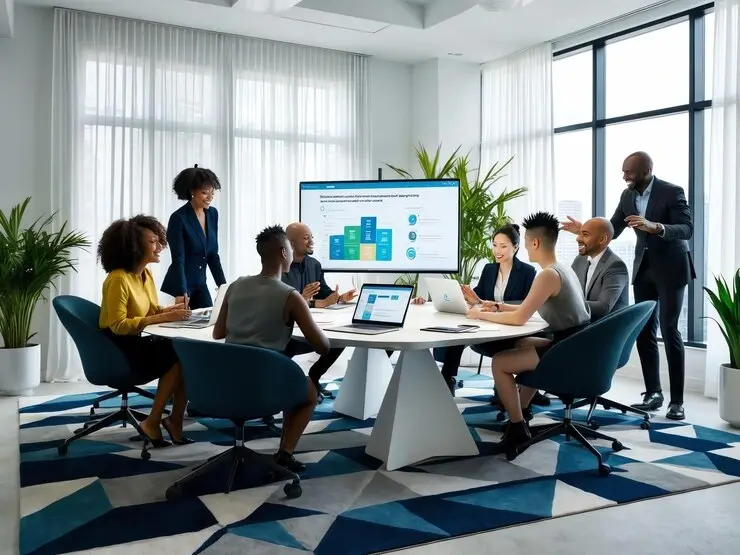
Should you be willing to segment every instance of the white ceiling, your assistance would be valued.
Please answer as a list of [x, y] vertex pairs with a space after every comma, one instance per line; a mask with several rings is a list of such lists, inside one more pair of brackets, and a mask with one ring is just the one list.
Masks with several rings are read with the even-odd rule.
[[[373, 55], [386, 59], [410, 63], [455, 54], [458, 59], [482, 63], [545, 41], [561, 37], [652, 5], [665, 4], [667, 0], [15, 0], [16, 4], [65, 7], [158, 22]], [[0, 37], [11, 20], [12, 0], [0, 0]]]

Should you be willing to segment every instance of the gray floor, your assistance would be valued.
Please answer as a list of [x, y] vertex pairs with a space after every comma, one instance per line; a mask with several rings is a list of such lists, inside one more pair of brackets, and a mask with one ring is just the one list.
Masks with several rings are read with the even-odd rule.
[[[597, 552], [601, 555], [632, 553], [642, 555], [674, 553], [678, 555], [701, 553], [727, 554], [736, 553], [740, 540], [740, 529], [737, 525], [737, 516], [740, 512], [740, 483], [723, 486], [615, 507], [471, 536], [398, 551], [405, 555], [467, 555], [492, 553], [525, 554], [535, 553], [560, 554], [580, 552]], [[18, 554], [19, 491], [18, 430], [17, 399], [0, 397], [0, 555]], [[727, 428], [717, 415], [717, 403], [698, 394], [687, 394], [686, 412], [692, 423], [718, 428]], [[632, 403], [639, 394], [642, 384], [634, 380], [617, 378], [610, 395], [613, 399]], [[89, 391], [96, 388], [85, 383], [69, 384], [42, 384], [34, 395], [50, 395]]]

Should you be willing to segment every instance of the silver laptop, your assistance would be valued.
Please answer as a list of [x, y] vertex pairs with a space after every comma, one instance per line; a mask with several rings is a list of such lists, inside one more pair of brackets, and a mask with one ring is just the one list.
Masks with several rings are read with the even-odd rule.
[[403, 327], [413, 292], [413, 285], [365, 284], [362, 288], [355, 309], [351, 325], [341, 326], [327, 329], [324, 331], [351, 333], [369, 335], [376, 335], [397, 330]]
[[170, 328], [176, 328], [199, 329], [214, 326], [217, 320], [228, 285], [224, 284], [218, 288], [213, 307], [193, 314], [188, 320], [164, 323], [160, 326]]
[[460, 284], [456, 280], [440, 278], [425, 278], [425, 282], [431, 296], [434, 307], [437, 311], [458, 314], [467, 314], [469, 308], [467, 303], [461, 290]]

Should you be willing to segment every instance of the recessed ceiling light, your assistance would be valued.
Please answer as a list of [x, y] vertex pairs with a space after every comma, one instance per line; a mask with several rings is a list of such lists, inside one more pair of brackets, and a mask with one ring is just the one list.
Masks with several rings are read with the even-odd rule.
[[453, 56], [457, 57], [462, 56], [462, 53], [454, 52], [449, 52], [448, 54], [449, 56]]

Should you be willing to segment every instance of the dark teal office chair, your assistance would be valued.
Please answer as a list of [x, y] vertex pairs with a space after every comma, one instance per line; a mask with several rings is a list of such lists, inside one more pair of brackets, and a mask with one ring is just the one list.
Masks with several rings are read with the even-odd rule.
[[[111, 413], [103, 415], [96, 421], [86, 422], [81, 430], [77, 431], [58, 446], [59, 455], [65, 455], [71, 443], [90, 434], [116, 423], [131, 424], [140, 435], [142, 432], [138, 422], [148, 417], [144, 413], [129, 407], [129, 395], [136, 394], [152, 399], [155, 395], [137, 386], [144, 385], [138, 381], [120, 349], [98, 329], [100, 309], [98, 305], [80, 297], [64, 295], [53, 298], [52, 304], [59, 319], [72, 338], [78, 350], [86, 379], [92, 384], [111, 387], [114, 391], [106, 393], [95, 399], [90, 412], [93, 416], [101, 401], [121, 396], [121, 405], [119, 409]], [[151, 455], [146, 451], [142, 451], [141, 457], [147, 461]]]
[[167, 489], [166, 496], [169, 501], [179, 499], [183, 494], [183, 485], [210, 471], [223, 462], [232, 461], [225, 492], [230, 493], [237, 471], [242, 463], [251, 462], [265, 466], [272, 474], [286, 477], [292, 480], [283, 487], [287, 497], [298, 498], [302, 492], [298, 475], [276, 464], [272, 455], [259, 454], [245, 446], [245, 423], [250, 420], [257, 420], [297, 406], [307, 399], [307, 379], [299, 366], [289, 358], [275, 351], [256, 347], [183, 339], [173, 339], [173, 344], [182, 365], [184, 380], [189, 402], [197, 413], [205, 417], [229, 419], [236, 425], [234, 446], [210, 459], [176, 482]]
[[[594, 398], [581, 400], [573, 404], [574, 409], [589, 405], [589, 409], [585, 421], [585, 423], [595, 430], [599, 428], [599, 423], [593, 419], [593, 414], [597, 406], [601, 406], [607, 411], [613, 408], [620, 410], [624, 414], [630, 413], [638, 415], [643, 419], [640, 423], [640, 427], [645, 430], [650, 428], [649, 420], [651, 415], [646, 411], [599, 396]], [[646, 324], [650, 317], [650, 312], [638, 326], [637, 326], [628, 339], [622, 352], [617, 369], [621, 369], [629, 362], [634, 345], [639, 334]]]
[[567, 439], [574, 438], [592, 453], [598, 459], [598, 470], [601, 475], [608, 475], [612, 469], [604, 461], [601, 454], [585, 437], [611, 441], [613, 451], [619, 451], [624, 447], [618, 440], [573, 421], [572, 416], [573, 406], [576, 400], [597, 398], [610, 390], [613, 377], [618, 367], [627, 344], [637, 328], [644, 323], [657, 304], [653, 301], [646, 301], [606, 316], [552, 347], [544, 356], [534, 371], [520, 374], [516, 381], [521, 385], [541, 390], [545, 390], [558, 397], [565, 405], [563, 422], [530, 427], [533, 438], [506, 453], [507, 459], [513, 460], [525, 449], [537, 443], [561, 434], [565, 435]]

